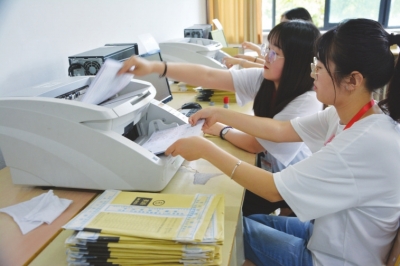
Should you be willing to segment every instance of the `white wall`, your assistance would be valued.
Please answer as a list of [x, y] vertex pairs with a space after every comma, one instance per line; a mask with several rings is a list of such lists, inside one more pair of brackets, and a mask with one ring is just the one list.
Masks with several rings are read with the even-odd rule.
[[[0, 0], [0, 94], [32, 86], [63, 77], [68, 76], [68, 56], [73, 55], [102, 46], [107, 43], [139, 43], [137, 36], [146, 33], [151, 33], [157, 42], [183, 37], [184, 28], [197, 24], [206, 24], [206, 0], [33, 0]], [[0, 170], [4, 165], [4, 161], [0, 153]], [[139, 53], [142, 48], [140, 44]]]

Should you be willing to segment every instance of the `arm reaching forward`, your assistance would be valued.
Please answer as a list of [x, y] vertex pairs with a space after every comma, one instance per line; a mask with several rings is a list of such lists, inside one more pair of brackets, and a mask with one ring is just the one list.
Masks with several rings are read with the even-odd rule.
[[208, 161], [218, 168], [232, 179], [247, 189], [260, 196], [274, 202], [282, 199], [276, 187], [271, 173], [248, 163], [242, 162], [232, 155], [226, 152], [208, 140], [202, 137], [196, 136], [197, 137], [184, 138], [180, 139], [173, 144], [166, 150], [165, 154], [175, 156], [180, 155], [187, 160], [196, 160], [202, 158]]
[[269, 118], [253, 116], [240, 113], [227, 109], [215, 107], [208, 107], [210, 108], [205, 108], [197, 112], [189, 118], [189, 124], [195, 125], [199, 119], [205, 119], [205, 122], [203, 126], [203, 132], [218, 122], [225, 124], [251, 135], [259, 138], [275, 142], [301, 142], [302, 140], [296, 132], [289, 121], [280, 121]]
[[198, 64], [159, 62], [149, 61], [137, 56], [133, 56], [126, 60], [117, 74], [130, 73], [138, 76], [142, 76], [153, 73], [161, 75], [165, 74], [168, 77], [178, 81], [181, 81], [194, 86], [200, 86], [212, 89], [215, 89], [227, 91], [234, 91], [234, 86], [232, 77], [230, 71], [226, 69], [217, 69]]

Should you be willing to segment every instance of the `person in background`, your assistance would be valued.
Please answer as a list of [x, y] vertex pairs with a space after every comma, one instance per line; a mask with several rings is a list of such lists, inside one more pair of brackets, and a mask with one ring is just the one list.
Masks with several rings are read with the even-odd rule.
[[[229, 68], [235, 65], [239, 65], [243, 68], [254, 67], [263, 67], [264, 62], [264, 58], [261, 54], [262, 49], [264, 44], [260, 46], [256, 44], [251, 42], [246, 41], [242, 43], [242, 48], [252, 50], [257, 53], [257, 56], [244, 55], [240, 54], [233, 57], [228, 57], [224, 58], [225, 65]], [[309, 22], [313, 23], [312, 17], [309, 12], [305, 8], [301, 7], [297, 7], [284, 12], [281, 16], [280, 22], [294, 20], [298, 19], [299, 20], [309, 21]]]
[[260, 56], [254, 56], [242, 54], [238, 54], [233, 56], [227, 56], [223, 58], [223, 65], [224, 63], [227, 68], [231, 68], [235, 65], [239, 65], [241, 69], [242, 68], [249, 68], [254, 67], [263, 68], [265, 61], [262, 57], [261, 53], [263, 53], [261, 51], [265, 49], [266, 44], [262, 44], [265, 45], [261, 47], [255, 44], [258, 48], [256, 49], [260, 50]]
[[[316, 45], [316, 56], [311, 65], [314, 88], [320, 101], [330, 106], [322, 111], [306, 117], [300, 117], [285, 121], [236, 113], [222, 108], [205, 108], [190, 117], [189, 122], [195, 125], [199, 119], [206, 119], [203, 126], [205, 130], [219, 121], [233, 126], [251, 135], [275, 142], [305, 142], [313, 152], [310, 157], [273, 174], [241, 161], [203, 137], [181, 138], [166, 150], [165, 154], [175, 156], [180, 155], [188, 160], [206, 159], [239, 184], [270, 201], [279, 201], [284, 199], [295, 212], [299, 218], [256, 214], [243, 219], [246, 265], [384, 265], [399, 226], [400, 208], [400, 163], [400, 61], [395, 62], [390, 46], [395, 44], [400, 45], [400, 35], [390, 34], [378, 22], [367, 19], [350, 19], [344, 21], [321, 36]], [[373, 92], [387, 84], [388, 88], [386, 98], [377, 104], [373, 99]]]
[[[243, 105], [254, 100], [253, 107], [256, 116], [273, 118], [279, 120], [286, 120], [315, 113], [322, 110], [322, 103], [316, 99], [316, 94], [312, 89], [313, 81], [309, 74], [309, 63], [313, 57], [313, 49], [315, 42], [320, 35], [319, 31], [312, 23], [296, 20], [281, 23], [274, 27], [268, 35], [269, 45], [264, 51], [266, 60], [263, 68], [249, 68], [238, 70], [215, 69], [201, 65], [177, 63], [149, 62], [136, 57], [132, 57], [125, 61], [120, 73], [129, 72], [139, 76], [155, 72], [195, 86], [202, 86], [208, 88], [235, 92], [238, 104]], [[246, 151], [254, 153], [261, 153], [260, 160], [260, 166], [267, 171], [276, 172], [311, 155], [309, 148], [303, 142], [293, 143], [274, 143], [236, 129], [228, 125], [217, 123], [213, 127], [205, 128], [204, 133], [219, 136], [223, 139]], [[272, 203], [250, 192], [246, 192], [243, 207], [244, 216], [256, 213], [270, 213], [279, 208], [288, 207], [284, 202]], [[131, 66], [135, 66], [134, 70], [130, 70]]]
[[281, 16], [280, 22], [294, 20], [294, 19], [298, 19], [311, 22], [312, 24], [313, 22], [312, 18], [311, 16], [307, 9], [306, 9], [302, 7], [298, 7], [289, 10], [283, 13]]

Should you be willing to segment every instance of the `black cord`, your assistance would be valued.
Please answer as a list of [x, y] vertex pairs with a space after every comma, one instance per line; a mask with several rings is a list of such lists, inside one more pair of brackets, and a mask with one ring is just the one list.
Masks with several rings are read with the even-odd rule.
[[70, 65], [68, 69], [68, 74], [69, 76], [73, 76], [73, 70], [81, 68], [84, 68], [82, 64], [78, 63], [74, 63]]

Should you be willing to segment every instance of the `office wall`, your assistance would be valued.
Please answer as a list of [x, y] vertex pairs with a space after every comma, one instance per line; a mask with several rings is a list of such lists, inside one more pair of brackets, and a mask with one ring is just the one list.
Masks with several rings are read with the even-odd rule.
[[[69, 56], [102, 46], [107, 43], [120, 43], [139, 42], [137, 35], [151, 33], [157, 42], [183, 37], [184, 28], [197, 24], [206, 23], [206, 0], [56, 0], [0, 0], [0, 94], [32, 86], [67, 76], [68, 60]], [[4, 165], [4, 160], [0, 152], [0, 170]], [[139, 53], [143, 48], [140, 43]]]

